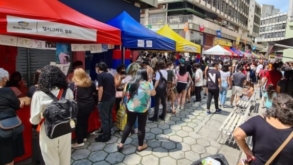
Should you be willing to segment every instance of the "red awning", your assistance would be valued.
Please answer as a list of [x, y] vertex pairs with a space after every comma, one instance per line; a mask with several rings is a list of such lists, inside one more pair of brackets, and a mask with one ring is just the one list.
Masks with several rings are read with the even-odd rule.
[[226, 50], [229, 51], [232, 55], [233, 56], [239, 56], [228, 47], [222, 47]]
[[24, 1], [14, 0], [0, 0], [0, 34], [44, 40], [54, 42], [84, 43], [98, 43], [120, 45], [121, 43], [121, 33], [119, 29], [97, 21], [89, 17], [84, 15], [60, 2], [57, 0], [28, 0]]

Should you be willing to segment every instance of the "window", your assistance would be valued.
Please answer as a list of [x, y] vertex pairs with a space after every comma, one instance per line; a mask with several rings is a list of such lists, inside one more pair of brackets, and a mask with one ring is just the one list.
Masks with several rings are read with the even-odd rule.
[[282, 25], [282, 29], [285, 29], [286, 27], [286, 23], [283, 23]]

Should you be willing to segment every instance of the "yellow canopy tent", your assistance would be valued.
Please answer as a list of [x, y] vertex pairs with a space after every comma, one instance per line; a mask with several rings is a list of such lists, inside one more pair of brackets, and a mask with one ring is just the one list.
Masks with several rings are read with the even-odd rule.
[[167, 25], [163, 26], [161, 29], [157, 31], [157, 33], [163, 36], [173, 40], [176, 42], [176, 52], [182, 52], [197, 53], [201, 53], [201, 46], [197, 44], [191, 42], [185, 39], [175, 32]]

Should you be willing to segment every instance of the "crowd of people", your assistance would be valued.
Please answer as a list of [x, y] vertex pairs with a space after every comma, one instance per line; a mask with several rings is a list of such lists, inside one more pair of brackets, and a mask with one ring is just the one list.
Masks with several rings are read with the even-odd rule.
[[[127, 67], [122, 64], [116, 68], [117, 74], [109, 73], [107, 63], [99, 62], [96, 66], [97, 80], [93, 82], [83, 68], [83, 63], [79, 61], [73, 62], [73, 72], [66, 77], [58, 67], [48, 65], [35, 73], [33, 85], [29, 88], [27, 93], [23, 92], [26, 85], [18, 72], [10, 76], [6, 70], [0, 68], [0, 121], [9, 118], [17, 116], [15, 111], [26, 105], [31, 105], [31, 114], [30, 119], [34, 132], [39, 124], [40, 128], [37, 138], [40, 145], [38, 151], [33, 151], [34, 154], [42, 153], [35, 158], [41, 164], [70, 165], [71, 149], [84, 146], [88, 136], [88, 121], [90, 115], [97, 105], [101, 122], [101, 128], [98, 132], [99, 136], [94, 139], [98, 142], [108, 142], [111, 138], [111, 131], [113, 126], [112, 115], [112, 108], [119, 110], [120, 104], [125, 105], [127, 112], [127, 124], [123, 130], [121, 142], [116, 146], [119, 153], [123, 150], [125, 142], [129, 134], [138, 133], [138, 144], [137, 151], [141, 152], [148, 147], [144, 140], [146, 131], [145, 129], [147, 120], [153, 121], [164, 120], [167, 113], [175, 114], [180, 110], [184, 110], [185, 103], [196, 102], [201, 104], [202, 99], [207, 97], [206, 114], [211, 115], [211, 104], [214, 99], [215, 113], [219, 113], [228, 106], [237, 109], [237, 102], [241, 99], [247, 100], [256, 92], [256, 88], [260, 89], [259, 97], [263, 99], [263, 105], [266, 109], [266, 113], [252, 118], [235, 130], [234, 136], [241, 149], [246, 153], [249, 160], [255, 160], [252, 165], [264, 164], [292, 131], [293, 122], [291, 118], [293, 114], [293, 74], [292, 65], [285, 63], [270, 62], [263, 60], [239, 60], [218, 59], [211, 57], [200, 58], [190, 57], [186, 58], [183, 56], [177, 59], [173, 56], [169, 56], [153, 54], [143, 54], [134, 62]], [[71, 144], [71, 133], [52, 139], [48, 138], [45, 132], [45, 125], [41, 122], [45, 108], [53, 101], [47, 94], [49, 92], [56, 96], [60, 94], [60, 89], [66, 92], [65, 99], [77, 101], [78, 110], [77, 121], [75, 128], [76, 142]], [[11, 165], [15, 157], [21, 156], [24, 152], [23, 138], [21, 133], [7, 139], [0, 139], [0, 155], [6, 155], [0, 157], [0, 164]], [[293, 141], [291, 141], [278, 157], [278, 161], [285, 162], [290, 162], [293, 148]], [[253, 150], [251, 151], [245, 141], [246, 136], [253, 136]], [[230, 99], [230, 105], [227, 105], [227, 91], [232, 88], [232, 95]], [[153, 103], [154, 111], [153, 116], [149, 116], [149, 112]], [[162, 108], [161, 114], [159, 114], [160, 105]]]

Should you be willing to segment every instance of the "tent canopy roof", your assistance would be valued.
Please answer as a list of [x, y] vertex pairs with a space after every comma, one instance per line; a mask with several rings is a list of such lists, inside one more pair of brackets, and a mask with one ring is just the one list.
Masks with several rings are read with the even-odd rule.
[[230, 56], [233, 54], [229, 51], [225, 49], [219, 45], [217, 45], [203, 52], [203, 54], [210, 55], [219, 55], [226, 56], [224, 55]]
[[[89, 17], [84, 15], [60, 2], [57, 0], [26, 0], [24, 4], [17, 0], [1, 0], [0, 5], [0, 34], [17, 36], [50, 41], [55, 42], [87, 43], [100, 43], [121, 45], [120, 30], [103, 23], [97, 21]], [[71, 33], [67, 33], [70, 29]]]
[[155, 50], [162, 50], [175, 51], [175, 41], [157, 34], [149, 29], [142, 25], [134, 19], [126, 12], [125, 11], [120, 14], [106, 23], [110, 25], [120, 29], [121, 30], [122, 40], [122, 46], [128, 48], [134, 49]]
[[176, 41], [176, 52], [184, 52], [197, 53], [201, 53], [201, 46], [191, 42], [185, 39], [178, 34], [174, 31], [167, 25], [166, 25], [160, 29], [156, 32], [161, 35], [171, 39], [175, 41]]

